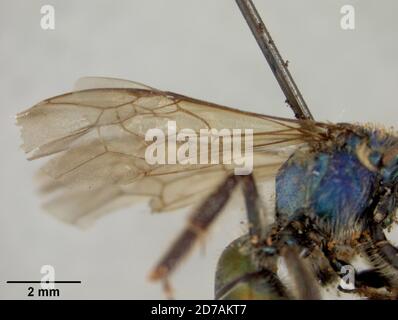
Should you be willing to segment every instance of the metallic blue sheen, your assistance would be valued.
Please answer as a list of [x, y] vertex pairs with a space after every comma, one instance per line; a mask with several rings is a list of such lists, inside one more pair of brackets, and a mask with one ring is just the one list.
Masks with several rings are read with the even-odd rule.
[[[356, 147], [360, 141], [357, 136], [349, 136], [345, 147], [326, 153], [313, 153], [305, 156], [301, 153], [295, 153], [280, 169], [276, 179], [276, 203], [277, 213], [288, 218], [294, 218], [298, 213], [302, 213], [324, 219], [324, 221], [335, 228], [346, 228], [352, 226], [363, 217], [364, 212], [371, 202], [373, 197], [374, 189], [377, 184], [378, 178], [377, 173], [371, 171], [361, 164], [355, 153]], [[371, 141], [379, 146], [380, 141]]]

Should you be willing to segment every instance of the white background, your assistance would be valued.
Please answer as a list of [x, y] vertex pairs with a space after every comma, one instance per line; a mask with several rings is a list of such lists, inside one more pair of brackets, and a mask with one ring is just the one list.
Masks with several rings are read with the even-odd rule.
[[[158, 88], [246, 110], [292, 118], [292, 113], [284, 104], [284, 97], [233, 0], [120, 0], [48, 1], [0, 0], [0, 189], [0, 298], [24, 298], [27, 294], [27, 285], [5, 285], [6, 280], [40, 280], [40, 266], [47, 263], [55, 266], [57, 280], [83, 280], [83, 285], [59, 285], [62, 298], [120, 298], [124, 299], [163, 298], [161, 286], [146, 282], [148, 272], [184, 224], [186, 214], [150, 215], [146, 206], [130, 208], [105, 217], [89, 230], [83, 231], [61, 223], [43, 212], [32, 177], [39, 164], [28, 162], [19, 146], [21, 142], [14, 115], [43, 99], [70, 90], [75, 80], [82, 76], [93, 75], [119, 77], [139, 81]], [[398, 117], [396, 95], [398, 83], [397, 1], [390, 0], [376, 1], [259, 0], [255, 1], [284, 58], [290, 61], [289, 67], [316, 119], [337, 122], [374, 122], [394, 126]], [[230, 241], [245, 231], [240, 222], [244, 217], [242, 204], [230, 206], [207, 238], [205, 255], [197, 249], [172, 278], [177, 298], [212, 298], [215, 266], [219, 254]], [[344, 32], [340, 27], [340, 8], [345, 4], [352, 4], [356, 9], [356, 30]], [[54, 5], [56, 12], [56, 30], [44, 32], [40, 27], [40, 7], [46, 4]]]

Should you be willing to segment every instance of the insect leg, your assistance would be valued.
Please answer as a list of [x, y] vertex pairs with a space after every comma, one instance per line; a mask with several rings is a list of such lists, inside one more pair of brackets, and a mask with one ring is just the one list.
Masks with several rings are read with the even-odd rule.
[[308, 260], [306, 261], [301, 255], [299, 246], [289, 246], [284, 247], [282, 251], [282, 255], [285, 259], [288, 270], [292, 277], [298, 294], [298, 298], [304, 300], [317, 300], [321, 299], [321, 297], [315, 275], [312, 269], [309, 265]]
[[[296, 229], [289, 224], [278, 232], [274, 237], [277, 240], [274, 240], [271, 247], [276, 249], [276, 253], [275, 255], [283, 258], [289, 274], [294, 286], [295, 296], [296, 299], [305, 300], [317, 300], [321, 299], [321, 295], [319, 291], [318, 279], [316, 277], [316, 273], [311, 262], [311, 249], [308, 248], [307, 243], [303, 243], [301, 237], [296, 234]], [[271, 250], [265, 247], [263, 250], [267, 252]]]
[[218, 262], [215, 280], [215, 299], [271, 300], [280, 299], [289, 299], [288, 291], [275, 273], [271, 269], [276, 270], [276, 259], [273, 257], [267, 257], [267, 266], [262, 263], [257, 261], [256, 254], [265, 239], [265, 224], [263, 210], [255, 181], [253, 175], [248, 175], [238, 177], [242, 184], [242, 189], [245, 202], [249, 228], [249, 233], [233, 241], [223, 252]]
[[[393, 295], [390, 290], [391, 286], [390, 282], [387, 277], [382, 274], [376, 269], [369, 269], [358, 272], [358, 271], [354, 269], [355, 275], [354, 282], [354, 288], [350, 290], [347, 290], [338, 285], [339, 290], [346, 293], [355, 294], [372, 299], [380, 300], [381, 299], [392, 299]], [[322, 251], [324, 255], [329, 262], [331, 268], [330, 279], [331, 281], [325, 282], [325, 286], [337, 278], [344, 279], [342, 273], [343, 267], [349, 265], [350, 263], [336, 258], [333, 252], [327, 249], [326, 245]], [[384, 288], [384, 289], [388, 289], [387, 292], [379, 290]]]
[[[289, 270], [296, 282], [299, 292], [299, 297], [302, 299], [320, 299], [320, 295], [317, 287], [317, 283], [315, 278], [311, 272], [312, 270], [306, 264], [300, 256], [299, 251], [299, 247], [293, 246], [287, 246], [282, 249], [282, 253], [287, 263]], [[261, 220], [265, 217], [261, 214], [261, 208], [257, 188], [254, 179], [255, 178], [251, 175], [241, 177], [243, 183], [242, 184], [249, 224], [249, 232], [252, 244], [255, 245], [265, 238], [264, 235], [265, 230], [263, 221]]]
[[280, 230], [274, 234], [269, 242], [277, 249], [279, 255], [283, 257], [287, 268], [295, 286], [298, 299], [303, 299], [310, 300], [321, 299], [318, 282], [319, 283], [318, 275], [319, 267], [317, 264], [320, 252], [320, 244], [322, 240], [322, 236], [314, 229], [314, 225], [311, 219], [303, 212], [297, 214], [294, 218], [284, 222], [279, 226]]
[[242, 183], [243, 197], [244, 195], [247, 216], [249, 225], [249, 235], [251, 236], [251, 240], [253, 244], [258, 243], [265, 237], [265, 228], [266, 222], [264, 221], [265, 215], [264, 217], [263, 207], [260, 202], [260, 199], [254, 177], [251, 173], [250, 175], [240, 176]]
[[[340, 276], [340, 267], [349, 264], [341, 261], [328, 263], [328, 264], [321, 263], [324, 259], [329, 260], [327, 256], [320, 250], [312, 250], [311, 254], [306, 258], [298, 259], [300, 258], [297, 251], [293, 261], [285, 254], [286, 263], [291, 274], [293, 274], [296, 287], [300, 299], [318, 299], [320, 296], [318, 292], [318, 287], [314, 271], [316, 271], [316, 277], [324, 287]], [[391, 290], [391, 286], [387, 278], [377, 272], [377, 270], [371, 269], [356, 273], [355, 280], [355, 289], [347, 292], [360, 295], [372, 299], [397, 299], [397, 293]], [[378, 289], [387, 288], [387, 292]], [[306, 260], [312, 264], [305, 265]], [[341, 289], [341, 291], [346, 292], [345, 290]]]
[[[317, 278], [323, 287], [328, 285], [340, 279], [344, 279], [342, 272], [345, 266], [350, 265], [350, 262], [344, 261], [337, 257], [332, 246], [331, 249], [327, 244], [327, 237], [315, 229], [315, 224], [310, 221], [301, 221], [297, 220], [290, 224], [295, 231], [294, 235], [298, 240], [299, 243], [310, 251], [308, 258], [311, 263], [312, 268], [315, 272]], [[350, 293], [358, 293], [370, 297], [383, 297], [383, 299], [390, 296], [388, 294], [383, 296], [382, 293], [375, 292], [375, 289], [390, 286], [387, 278], [374, 269], [359, 272], [355, 270], [355, 289], [347, 291], [339, 286], [339, 290]]]
[[373, 245], [385, 262], [398, 271], [398, 249], [391, 244], [386, 238], [383, 230], [380, 225], [374, 225], [371, 229], [371, 238], [373, 242]]
[[370, 269], [359, 272], [355, 276], [355, 290], [351, 293], [355, 293], [360, 295], [366, 297], [371, 300], [386, 300], [397, 299], [397, 294], [392, 288], [389, 279], [382, 274], [376, 269]]
[[398, 249], [389, 242], [385, 236], [384, 231], [381, 224], [374, 224], [370, 229], [370, 237], [371, 239], [370, 244], [366, 251], [371, 261], [379, 272], [390, 282], [391, 289], [392, 289], [398, 298]]
[[[266, 239], [258, 243], [252, 242], [252, 235], [248, 234], [236, 240], [225, 249], [219, 260], [217, 268], [215, 286], [216, 297], [224, 299], [264, 299], [268, 300], [279, 299], [320, 299], [316, 277], [307, 255], [305, 258], [302, 253], [307, 249], [299, 238], [295, 237], [294, 230], [289, 225], [277, 230], [278, 226], [273, 225], [271, 231]], [[287, 290], [276, 274], [278, 269], [277, 262], [282, 257], [285, 261], [289, 272], [296, 289], [294, 294]]]
[[355, 286], [358, 287], [364, 287], [381, 288], [390, 286], [388, 279], [381, 274], [379, 273], [377, 269], [368, 269], [357, 273], [355, 276]]
[[177, 265], [189, 252], [198, 239], [200, 237], [204, 234], [215, 219], [221, 212], [239, 181], [236, 175], [230, 175], [220, 186], [217, 190], [208, 197], [193, 213], [188, 222], [188, 224], [150, 274], [150, 279], [155, 281], [158, 280], [165, 279], [173, 272]]

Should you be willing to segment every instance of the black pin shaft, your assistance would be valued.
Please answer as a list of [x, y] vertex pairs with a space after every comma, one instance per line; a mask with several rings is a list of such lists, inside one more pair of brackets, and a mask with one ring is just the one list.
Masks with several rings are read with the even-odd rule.
[[277, 80], [286, 98], [286, 101], [290, 106], [295, 114], [296, 118], [303, 119], [314, 119], [304, 100], [291, 75], [287, 68], [287, 65], [281, 56], [276, 46], [264, 24], [259, 14], [251, 0], [235, 0], [240, 9], [256, 40], [261, 49]]

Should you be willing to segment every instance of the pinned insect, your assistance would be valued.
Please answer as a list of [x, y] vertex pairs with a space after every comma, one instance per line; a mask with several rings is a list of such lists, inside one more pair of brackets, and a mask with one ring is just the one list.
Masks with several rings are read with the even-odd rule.
[[[373, 268], [356, 274], [354, 292], [370, 298], [396, 298], [398, 293], [398, 250], [386, 239], [384, 231], [393, 225], [398, 204], [398, 137], [395, 132], [367, 125], [321, 123], [313, 120], [278, 53], [273, 50], [270, 62], [291, 106], [300, 120], [286, 119], [245, 112], [163, 91], [125, 80], [102, 78], [87, 78], [80, 81], [76, 91], [45, 100], [17, 116], [17, 124], [22, 127], [23, 148], [32, 159], [55, 155], [42, 169], [53, 179], [43, 184], [43, 190], [49, 193], [63, 190], [45, 206], [48, 210], [70, 223], [84, 223], [118, 207], [129, 204], [137, 197], [149, 199], [153, 211], [170, 211], [178, 208], [195, 207], [186, 227], [151, 273], [150, 279], [165, 281], [220, 214], [235, 189], [242, 187], [249, 224], [249, 232], [229, 245], [220, 258], [216, 276], [215, 293], [217, 299], [237, 298], [242, 299], [320, 299], [319, 288], [339, 279], [342, 266], [349, 264], [358, 254], [366, 255]], [[203, 129], [253, 129], [253, 173], [241, 176], [234, 175], [234, 165], [216, 164], [150, 164], [144, 159], [148, 143], [145, 139], [146, 132], [153, 128], [165, 129], [169, 121], [174, 121], [178, 128], [189, 128], [197, 134]], [[262, 36], [268, 37], [262, 50], [276, 49], [256, 12], [250, 1], [237, 1], [260, 43]], [[268, 224], [257, 185], [272, 178], [276, 178], [276, 197], [274, 222]], [[284, 260], [296, 287], [294, 294], [278, 277], [279, 258]], [[199, 153], [209, 151], [201, 148]]]

